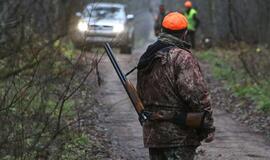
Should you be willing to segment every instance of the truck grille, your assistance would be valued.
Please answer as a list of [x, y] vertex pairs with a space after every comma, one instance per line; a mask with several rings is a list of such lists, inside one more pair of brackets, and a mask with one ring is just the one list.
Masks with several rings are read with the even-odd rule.
[[113, 30], [113, 27], [112, 26], [104, 25], [90, 25], [90, 30], [99, 30], [108, 31]]

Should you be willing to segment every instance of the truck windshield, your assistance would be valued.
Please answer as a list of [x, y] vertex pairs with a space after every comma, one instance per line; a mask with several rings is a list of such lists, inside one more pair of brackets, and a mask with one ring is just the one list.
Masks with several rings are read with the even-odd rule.
[[96, 7], [87, 8], [84, 12], [84, 16], [87, 17], [95, 18], [100, 19], [120, 19], [120, 20], [125, 18], [125, 15], [122, 9], [121, 8], [113, 7], [100, 7], [96, 6]]

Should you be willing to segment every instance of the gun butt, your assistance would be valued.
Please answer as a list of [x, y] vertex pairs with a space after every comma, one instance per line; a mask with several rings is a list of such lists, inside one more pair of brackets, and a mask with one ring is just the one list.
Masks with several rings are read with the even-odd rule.
[[186, 119], [186, 126], [187, 126], [191, 128], [200, 128], [204, 117], [204, 113], [188, 113]]

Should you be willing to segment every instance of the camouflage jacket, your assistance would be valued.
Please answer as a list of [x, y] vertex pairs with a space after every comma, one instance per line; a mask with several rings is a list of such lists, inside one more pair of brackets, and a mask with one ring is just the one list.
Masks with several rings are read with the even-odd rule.
[[[161, 33], [158, 41], [148, 47], [147, 51], [141, 56], [138, 66], [138, 75], [137, 87], [138, 93], [145, 107], [146, 111], [172, 115], [182, 112], [197, 112], [206, 111], [210, 113], [207, 118], [209, 126], [213, 128], [213, 120], [209, 93], [198, 63], [196, 59], [188, 49], [186, 43], [173, 36], [167, 34]], [[145, 147], [155, 148], [158, 147], [173, 147], [189, 145], [199, 146], [200, 144], [202, 134], [208, 134], [203, 131], [199, 133], [198, 130], [187, 128], [168, 121], [151, 121], [144, 124], [143, 129], [144, 143]]]

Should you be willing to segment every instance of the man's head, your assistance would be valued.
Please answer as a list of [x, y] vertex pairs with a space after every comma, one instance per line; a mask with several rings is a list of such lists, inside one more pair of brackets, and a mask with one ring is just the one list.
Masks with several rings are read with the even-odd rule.
[[190, 9], [192, 6], [192, 2], [188, 0], [184, 3], [184, 6], [188, 9]]
[[165, 16], [162, 23], [162, 32], [170, 34], [181, 39], [185, 39], [187, 31], [188, 22], [185, 16], [178, 12], [171, 12]]

